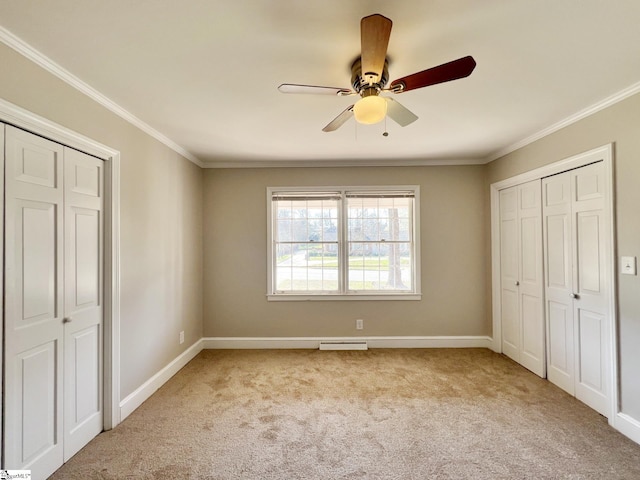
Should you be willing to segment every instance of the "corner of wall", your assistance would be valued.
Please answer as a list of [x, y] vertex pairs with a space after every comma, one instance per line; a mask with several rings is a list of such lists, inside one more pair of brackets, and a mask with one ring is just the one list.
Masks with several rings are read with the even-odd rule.
[[202, 351], [204, 343], [202, 338], [201, 338], [167, 365], [145, 382], [133, 392], [120, 402], [119, 406], [120, 410], [120, 421], [122, 421], [127, 417], [152, 395], [197, 355]]

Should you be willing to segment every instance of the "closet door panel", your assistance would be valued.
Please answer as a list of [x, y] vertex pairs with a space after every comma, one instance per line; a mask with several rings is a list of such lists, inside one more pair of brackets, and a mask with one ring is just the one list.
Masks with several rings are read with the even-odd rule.
[[50, 341], [34, 348], [18, 354], [17, 363], [18, 367], [15, 377], [19, 389], [18, 394], [23, 400], [19, 414], [23, 420], [23, 424], [20, 460], [23, 464], [29, 464], [56, 446], [56, 411], [55, 407], [56, 393], [56, 359], [58, 346], [56, 341]]
[[576, 215], [576, 220], [577, 252], [576, 256], [577, 266], [577, 290], [584, 294], [588, 293], [595, 295], [599, 295], [601, 291], [601, 281], [602, 275], [600, 257], [600, 230], [602, 211], [598, 212], [581, 212]]
[[65, 147], [65, 176], [64, 180], [65, 236], [65, 346], [64, 367], [65, 381], [64, 456], [65, 462], [102, 430], [102, 336], [103, 234], [103, 161]]
[[[606, 184], [604, 179], [602, 162], [598, 162], [566, 173], [572, 175], [573, 180], [573, 196], [575, 203], [584, 204], [592, 200], [603, 201], [606, 195]], [[599, 202], [595, 205], [601, 205]]]
[[[522, 348], [523, 362], [524, 366], [531, 365], [529, 369], [533, 371], [534, 365], [539, 365], [545, 362], [544, 351], [545, 347], [544, 342], [544, 330], [542, 306], [538, 296], [533, 297], [526, 295], [521, 295], [522, 309], [522, 319], [523, 337]], [[543, 376], [543, 373], [533, 372]]]
[[545, 278], [545, 309], [546, 319], [548, 368], [547, 375], [550, 381], [571, 394], [575, 394], [574, 379], [574, 334], [572, 292], [573, 273], [572, 266], [571, 199], [571, 183], [569, 175], [561, 174], [543, 179], [543, 231]]
[[572, 274], [571, 269], [570, 246], [571, 237], [570, 232], [570, 218], [568, 213], [561, 213], [554, 215], [547, 215], [545, 219], [546, 231], [546, 257], [547, 287], [569, 291], [571, 290], [571, 284]]
[[542, 377], [546, 377], [545, 330], [543, 304], [543, 292], [544, 288], [542, 262], [541, 185], [539, 179], [522, 185], [518, 186], [518, 220], [519, 270], [520, 274], [519, 297], [521, 340], [520, 363], [528, 369]]
[[518, 362], [520, 355], [520, 346], [519, 341], [520, 337], [519, 314], [518, 297], [517, 293], [507, 289], [503, 289], [501, 306], [503, 318], [502, 331], [503, 349], [503, 353]]
[[610, 222], [604, 205], [609, 195], [605, 181], [603, 162], [597, 162], [543, 180], [544, 202], [544, 237], [545, 247], [547, 320], [549, 368], [549, 380], [576, 396], [580, 400], [604, 415], [609, 415], [608, 373], [610, 369], [609, 335], [610, 327], [609, 308], [608, 257], [610, 250]]
[[540, 181], [536, 180], [500, 191], [500, 242], [501, 264], [501, 305], [502, 349], [503, 353], [538, 375], [544, 377], [546, 368], [543, 305], [542, 242]]
[[573, 368], [574, 370], [573, 326], [572, 313], [566, 305], [549, 302], [547, 307], [548, 309], [548, 329], [549, 333], [548, 342], [549, 342], [548, 353], [549, 360], [548, 367], [548, 380], [564, 390], [571, 395], [575, 395], [575, 390]]
[[56, 239], [56, 229], [57, 205], [45, 202], [37, 202], [15, 199], [15, 207], [17, 212], [16, 219], [16, 253], [21, 256], [21, 269], [17, 272], [17, 294], [25, 300], [18, 306], [18, 311], [22, 310], [19, 320], [21, 325], [33, 324], [56, 316], [56, 277], [57, 263], [55, 243]]
[[521, 285], [530, 285], [536, 288], [541, 281], [540, 274], [541, 269], [539, 263], [541, 259], [539, 252], [538, 254], [541, 240], [540, 228], [539, 224], [540, 218], [536, 217], [522, 218], [520, 222], [521, 242], [521, 271]]
[[591, 312], [580, 310], [578, 320], [578, 336], [579, 374], [578, 380], [584, 387], [589, 388], [598, 392], [602, 391], [604, 387], [602, 365], [602, 327], [603, 319], [601, 315]]
[[612, 247], [610, 240], [610, 223], [605, 207], [605, 201], [609, 194], [605, 183], [603, 163], [599, 162], [568, 172], [572, 181], [573, 243], [575, 247], [573, 258], [574, 267], [573, 276], [574, 294], [574, 323], [576, 347], [574, 358], [576, 365], [576, 397], [605, 416], [609, 413], [609, 399], [610, 341], [609, 290], [612, 286], [607, 283], [608, 253]]
[[574, 392], [572, 375], [573, 355], [573, 349], [566, 348], [572, 344], [573, 332], [572, 309], [565, 304], [548, 301], [548, 329], [549, 333], [548, 338], [549, 349], [548, 360], [548, 373], [550, 381], [572, 394]]
[[521, 346], [520, 341], [521, 335], [519, 302], [518, 298], [519, 270], [518, 227], [517, 219], [518, 200], [517, 186], [500, 191], [500, 233], [501, 263], [501, 313], [502, 335], [502, 349], [503, 353], [519, 363]]
[[7, 469], [31, 469], [34, 478], [45, 478], [61, 465], [63, 460], [62, 365], [63, 337], [63, 261], [62, 184], [63, 151], [62, 146], [7, 125], [6, 129], [5, 194], [5, 395], [4, 461]]

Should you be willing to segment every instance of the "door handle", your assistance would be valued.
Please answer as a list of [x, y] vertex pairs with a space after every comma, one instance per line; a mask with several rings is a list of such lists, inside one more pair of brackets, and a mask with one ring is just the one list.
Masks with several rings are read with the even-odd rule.
[[73, 320], [72, 319], [71, 317], [66, 317], [64, 318], [63, 319], [63, 323], [69, 323]]
[[520, 284], [520, 282], [518, 281], [516, 281], [514, 282], [516, 286], [519, 286]]
[[570, 297], [575, 299], [579, 299], [579, 295], [576, 293], [572, 293], [571, 292]]

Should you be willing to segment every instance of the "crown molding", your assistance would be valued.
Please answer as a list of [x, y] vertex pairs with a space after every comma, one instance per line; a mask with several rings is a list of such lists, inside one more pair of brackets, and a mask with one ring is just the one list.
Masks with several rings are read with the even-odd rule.
[[208, 169], [247, 168], [296, 168], [353, 167], [400, 167], [423, 166], [445, 166], [468, 165], [481, 165], [486, 163], [484, 159], [472, 158], [464, 158], [460, 159], [361, 159], [323, 160], [319, 159], [311, 160], [232, 160], [203, 162], [203, 168]]
[[0, 26], [0, 41], [17, 52], [87, 96], [123, 119], [162, 143], [174, 151], [200, 167], [204, 165], [199, 159], [184, 148], [137, 117], [83, 81], [3, 27]]
[[572, 115], [538, 132], [493, 153], [487, 157], [483, 163], [488, 163], [504, 156], [526, 146], [555, 132], [563, 128], [575, 123], [600, 111], [624, 100], [640, 92], [640, 81], [588, 107], [583, 109]]

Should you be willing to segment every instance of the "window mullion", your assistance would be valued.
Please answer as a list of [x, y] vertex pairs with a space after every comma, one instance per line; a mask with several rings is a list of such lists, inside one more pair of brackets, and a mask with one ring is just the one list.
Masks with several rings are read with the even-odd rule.
[[341, 217], [339, 221], [340, 230], [339, 235], [340, 239], [339, 244], [339, 280], [339, 290], [341, 294], [346, 294], [348, 291], [348, 255], [349, 251], [348, 238], [348, 202], [343, 191], [340, 203], [339, 213]]
[[309, 279], [310, 275], [309, 266], [309, 239], [309, 226], [310, 222], [309, 213], [309, 200], [305, 200], [304, 206], [305, 232], [306, 243], [305, 266], [305, 280], [306, 290], [309, 290]]
[[417, 255], [416, 246], [415, 240], [416, 236], [417, 221], [415, 214], [415, 201], [409, 203], [409, 214], [408, 216], [411, 221], [410, 237], [409, 242], [410, 240], [411, 264], [411, 268], [412, 284], [415, 291], [418, 282], [416, 264]]

